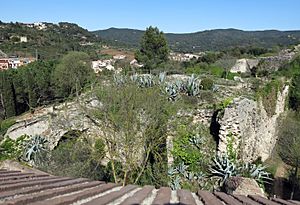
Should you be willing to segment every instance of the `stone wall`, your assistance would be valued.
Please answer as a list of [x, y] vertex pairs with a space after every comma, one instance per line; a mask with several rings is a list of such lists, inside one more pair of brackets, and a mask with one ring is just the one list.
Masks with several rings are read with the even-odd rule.
[[223, 116], [220, 117], [218, 121], [220, 125], [218, 151], [227, 153], [228, 140], [229, 136], [233, 135], [233, 147], [244, 161], [250, 162], [255, 160], [260, 157], [264, 161], [270, 156], [277, 140], [276, 132], [277, 120], [280, 114], [284, 112], [285, 104], [288, 93], [289, 86], [285, 85], [282, 90], [278, 92], [275, 113], [272, 117], [269, 117], [264, 109], [261, 101], [257, 102], [253, 100], [241, 97], [234, 99], [232, 104], [226, 108], [225, 108]]
[[[84, 131], [92, 135], [98, 135], [99, 130], [88, 117], [86, 117], [85, 113], [81, 105], [76, 102], [69, 102], [67, 103], [63, 103], [57, 106], [52, 105], [52, 106], [41, 108], [38, 110], [36, 110], [34, 114], [28, 113], [18, 117], [16, 123], [10, 127], [5, 135], [13, 139], [16, 139], [24, 134], [32, 136], [36, 135], [40, 135], [44, 137], [49, 141], [49, 145], [51, 149], [55, 147], [63, 135], [69, 131], [73, 130]], [[95, 106], [99, 104], [93, 100], [89, 102], [90, 106]]]
[[231, 69], [230, 72], [233, 73], [243, 73], [250, 72], [250, 70], [254, 67], [256, 67], [258, 65], [259, 61], [258, 59], [248, 59], [242, 58], [244, 59], [238, 59], [235, 64]]

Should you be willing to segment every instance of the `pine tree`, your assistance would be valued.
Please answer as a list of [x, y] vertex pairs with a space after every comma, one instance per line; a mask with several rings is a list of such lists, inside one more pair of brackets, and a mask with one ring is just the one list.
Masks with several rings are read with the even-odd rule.
[[15, 92], [12, 80], [10, 77], [8, 72], [6, 71], [4, 72], [3, 72], [1, 77], [3, 78], [1, 79], [2, 85], [2, 95], [4, 107], [5, 113], [5, 117], [8, 118], [16, 115], [16, 99]]
[[155, 27], [149, 26], [151, 27], [147, 28], [145, 33], [142, 38], [140, 45], [140, 49], [135, 53], [135, 57], [139, 63], [140, 63], [144, 64], [144, 68], [150, 70], [157, 67], [161, 66], [164, 62], [168, 61], [169, 51], [166, 38], [165, 39], [164, 33], [160, 31], [157, 27]]

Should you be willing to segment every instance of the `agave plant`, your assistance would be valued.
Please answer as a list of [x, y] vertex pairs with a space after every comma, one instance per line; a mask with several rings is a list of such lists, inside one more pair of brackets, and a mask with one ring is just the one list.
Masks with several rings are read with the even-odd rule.
[[42, 154], [42, 153], [46, 151], [46, 146], [47, 140], [44, 138], [38, 135], [36, 135], [29, 139], [28, 141], [25, 145], [25, 160], [28, 161], [32, 161], [35, 163], [36, 163], [38, 159]]
[[164, 83], [166, 76], [166, 72], [161, 72], [160, 74], [159, 72], [159, 76], [158, 79], [159, 77], [159, 82], [160, 84]]
[[214, 84], [213, 83], [212, 90], [214, 92], [220, 91], [219, 90], [219, 86], [218, 86]]
[[168, 82], [170, 83], [167, 83], [165, 88], [165, 92], [168, 96], [168, 99], [171, 101], [175, 101], [177, 98], [179, 94], [179, 90], [176, 84], [172, 83]]
[[153, 87], [155, 84], [154, 76], [150, 74], [138, 76], [139, 75], [135, 74], [133, 75], [129, 78], [139, 86], [139, 87], [144, 88]]
[[181, 164], [180, 162], [176, 168], [178, 172], [182, 175], [187, 178], [188, 176], [188, 165], [185, 165], [184, 162], [181, 162]]
[[117, 86], [121, 86], [125, 84], [126, 80], [125, 76], [124, 76], [120, 74], [117, 74], [117, 73], [113, 75], [114, 82]]
[[181, 189], [181, 177], [178, 175], [174, 176], [176, 177], [171, 178], [171, 182], [170, 180], [169, 185], [172, 190], [176, 190]]
[[154, 76], [150, 74], [148, 75], [144, 75], [144, 76], [140, 78], [140, 87], [145, 87], [143, 88], [152, 87], [156, 84], [155, 83]]
[[178, 174], [178, 173], [177, 169], [175, 169], [172, 167], [171, 166], [168, 170], [168, 175], [171, 177], [177, 174]]
[[184, 92], [185, 90], [185, 88], [186, 86], [184, 81], [178, 79], [175, 81], [175, 85], [176, 85], [179, 92]]
[[270, 175], [270, 173], [265, 170], [267, 168], [261, 164], [255, 165], [257, 164], [245, 163], [238, 169], [240, 174], [246, 175], [254, 179], [258, 182], [267, 182], [271, 180]]
[[193, 145], [200, 149], [199, 144], [200, 146], [203, 142], [203, 140], [198, 133], [194, 135], [189, 138], [189, 142]]
[[199, 181], [206, 177], [206, 175], [202, 172], [198, 172], [194, 174], [194, 179], [198, 181]]
[[233, 162], [231, 162], [227, 156], [228, 155], [217, 155], [213, 160], [213, 165], [209, 168], [210, 172], [213, 177], [218, 177], [220, 180], [220, 185], [224, 185], [223, 184], [226, 180], [227, 179], [232, 176], [236, 176], [237, 175], [237, 171], [236, 166]]
[[133, 82], [137, 82], [138, 78], [138, 75], [136, 73], [130, 76], [130, 80]]
[[[182, 162], [179, 164], [174, 168], [175, 167], [170, 167], [168, 170], [168, 175], [170, 180], [169, 185], [170, 186], [172, 190], [176, 190], [181, 188], [181, 183], [184, 178], [189, 179], [190, 176], [191, 178], [191, 173], [188, 172], [188, 166]], [[192, 176], [194, 176], [193, 174]]]
[[192, 76], [188, 78], [188, 79], [185, 86], [185, 92], [188, 94], [186, 95], [193, 96], [197, 96], [200, 92], [201, 85], [199, 79], [192, 74]]

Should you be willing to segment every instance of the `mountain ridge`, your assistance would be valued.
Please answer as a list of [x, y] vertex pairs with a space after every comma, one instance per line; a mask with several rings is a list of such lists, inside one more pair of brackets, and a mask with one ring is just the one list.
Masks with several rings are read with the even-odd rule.
[[[266, 48], [270, 48], [276, 46], [287, 46], [297, 44], [300, 42], [300, 30], [290, 30], [286, 31], [274, 30], [267, 30], [247, 31], [231, 28], [226, 29], [217, 29], [207, 30], [190, 33], [165, 33], [167, 39], [170, 47], [172, 50], [182, 52], [192, 52], [224, 50], [236, 47], [246, 47], [253, 46]], [[111, 28], [102, 30], [90, 31], [102, 38], [118, 45], [123, 45], [134, 48], [138, 46], [142, 36], [145, 31], [136, 29], [111, 27]]]

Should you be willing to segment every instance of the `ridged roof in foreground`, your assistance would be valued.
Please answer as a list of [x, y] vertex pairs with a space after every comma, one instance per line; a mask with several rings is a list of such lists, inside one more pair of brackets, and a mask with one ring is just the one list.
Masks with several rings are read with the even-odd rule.
[[43, 173], [39, 173], [15, 171], [0, 169], [0, 204], [22, 205], [26, 204], [37, 205], [65, 205], [70, 204], [77, 205], [86, 204], [84, 205], [117, 204], [123, 205], [138, 204], [171, 204], [212, 205], [240, 205], [244, 204], [251, 205], [256, 205], [260, 204], [269, 205], [279, 205], [277, 204], [291, 205], [300, 204], [298, 201], [290, 201], [274, 198], [267, 199], [260, 196], [249, 195], [251, 196], [230, 195], [220, 192], [211, 193], [206, 191], [198, 191], [196, 194], [186, 190], [171, 191], [167, 186], [156, 190], [153, 186], [147, 186], [141, 187], [134, 185], [128, 185], [124, 187], [113, 183], [106, 183], [102, 181], [93, 181], [83, 178], [58, 177]]

